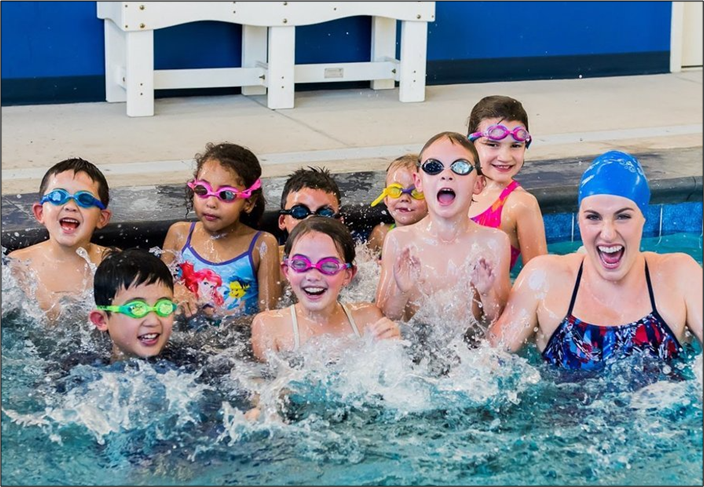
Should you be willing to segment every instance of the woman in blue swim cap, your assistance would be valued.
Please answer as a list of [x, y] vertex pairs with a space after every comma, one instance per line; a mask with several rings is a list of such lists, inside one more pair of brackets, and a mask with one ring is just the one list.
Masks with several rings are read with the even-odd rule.
[[650, 194], [647, 179], [637, 158], [623, 152], [611, 151], [596, 157], [580, 180], [578, 222], [586, 253], [540, 256], [530, 261], [523, 269], [515, 282], [503, 315], [487, 330], [490, 343], [516, 351], [535, 333], [536, 344], [546, 362], [568, 369], [600, 369], [609, 361], [639, 351], [666, 360], [676, 357], [682, 350], [681, 344], [692, 334], [702, 343], [702, 267], [691, 257], [682, 253], [659, 254], [640, 250], [642, 236]]

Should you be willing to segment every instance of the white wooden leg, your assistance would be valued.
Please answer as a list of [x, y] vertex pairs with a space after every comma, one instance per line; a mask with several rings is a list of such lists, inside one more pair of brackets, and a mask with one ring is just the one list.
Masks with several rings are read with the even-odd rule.
[[[242, 27], [242, 67], [257, 67], [257, 61], [266, 62], [267, 58], [267, 27], [244, 25]], [[261, 95], [266, 94], [266, 86], [243, 86], [241, 91], [243, 95]]]
[[407, 21], [402, 21], [400, 65], [400, 81], [399, 100], [402, 102], [420, 102], [425, 100], [425, 94], [426, 61], [427, 45], [427, 22]]
[[268, 42], [268, 95], [267, 106], [271, 109], [285, 109], [294, 107], [294, 93], [295, 27], [286, 27], [269, 27]]
[[[369, 59], [373, 62], [378, 62], [385, 61], [396, 58], [396, 19], [374, 16], [372, 20], [371, 55]], [[391, 89], [395, 88], [395, 77], [394, 73], [389, 73], [390, 79], [378, 80], [372, 80], [370, 85], [373, 90], [387, 89]]]
[[127, 115], [132, 117], [153, 116], [154, 112], [154, 54], [153, 31], [130, 32], [126, 32], [126, 77], [127, 99]]
[[125, 37], [124, 32], [120, 29], [111, 21], [105, 19], [104, 24], [105, 58], [105, 78], [106, 102], [125, 102], [127, 98], [123, 80], [120, 79], [121, 73], [125, 67]]

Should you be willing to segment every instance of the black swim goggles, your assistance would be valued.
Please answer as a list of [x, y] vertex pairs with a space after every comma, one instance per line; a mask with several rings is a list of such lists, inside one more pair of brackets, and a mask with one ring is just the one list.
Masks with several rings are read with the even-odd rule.
[[[455, 174], [464, 176], [470, 174], [476, 167], [469, 161], [465, 159], [458, 159], [450, 164], [450, 168]], [[439, 175], [445, 168], [444, 164], [440, 161], [436, 159], [431, 158], [423, 162], [420, 167], [426, 174], [433, 175]]]
[[325, 206], [318, 208], [314, 213], [305, 205], [301, 204], [297, 204], [286, 210], [280, 210], [280, 215], [289, 215], [298, 220], [302, 220], [314, 214], [318, 216], [333, 218], [337, 218], [341, 215], [335, 212], [334, 209], [329, 206]]

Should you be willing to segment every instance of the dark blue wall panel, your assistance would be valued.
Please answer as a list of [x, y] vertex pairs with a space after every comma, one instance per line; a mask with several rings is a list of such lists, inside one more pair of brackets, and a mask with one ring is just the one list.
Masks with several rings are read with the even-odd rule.
[[[670, 40], [670, 2], [436, 2], [436, 22], [429, 24], [428, 47], [428, 83], [485, 81], [500, 77], [522, 63], [529, 67], [523, 80], [590, 72], [586, 62], [594, 65], [592, 75], [641, 74], [666, 71]], [[32, 91], [53, 89], [51, 96], [69, 100], [58, 92], [96, 85], [104, 75], [103, 21], [96, 17], [96, 2], [4, 2], [0, 3], [2, 9], [1, 44], [3, 103], [32, 100]], [[155, 34], [155, 68], [162, 69], [241, 66], [241, 25], [214, 22], [199, 22], [157, 30]], [[371, 21], [369, 17], [352, 17], [296, 29], [296, 63], [352, 62], [369, 60]], [[93, 93], [74, 97], [83, 101], [99, 96], [100, 88], [94, 88]], [[479, 67], [483, 75], [475, 78], [470, 67]]]

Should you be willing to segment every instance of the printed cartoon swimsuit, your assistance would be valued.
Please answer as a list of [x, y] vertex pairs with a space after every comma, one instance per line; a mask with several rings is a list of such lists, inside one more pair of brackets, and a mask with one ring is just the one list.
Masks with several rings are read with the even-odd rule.
[[632, 323], [615, 326], [600, 326], [581, 321], [572, 314], [583, 269], [583, 261], [579, 269], [567, 315], [552, 335], [542, 355], [547, 362], [569, 369], [595, 370], [604, 366], [604, 361], [612, 357], [630, 355], [636, 350], [643, 351], [665, 360], [675, 358], [683, 349], [671, 329], [657, 311], [647, 263], [644, 268], [652, 309], [648, 315]]
[[[240, 309], [233, 315], [252, 314], [259, 312], [258, 297], [258, 284], [252, 254], [256, 242], [261, 232], [257, 232], [254, 236], [247, 251], [234, 258], [224, 262], [217, 263], [211, 262], [201, 257], [191, 245], [191, 240], [195, 225], [195, 221], [191, 226], [187, 240], [181, 252], [180, 273], [179, 279], [182, 284], [190, 271], [193, 275], [192, 279], [199, 283], [206, 281], [213, 283], [220, 281], [217, 287], [212, 290], [212, 299], [209, 303], [217, 309], [222, 309], [230, 311]], [[195, 294], [200, 300], [205, 297]], [[190, 270], [188, 264], [193, 265]]]
[[[294, 337], [294, 350], [298, 350], [300, 346], [300, 338], [298, 325], [297, 318], [295, 310], [295, 306], [291, 306], [290, 309], [291, 310], [292, 326]], [[344, 312], [347, 317], [355, 336], [359, 338], [361, 335], [355, 322], [352, 316], [352, 314], [344, 304], [340, 303]]]
[[[494, 228], [499, 228], [501, 224], [501, 216], [504, 205], [509, 195], [520, 186], [515, 180], [505, 188], [494, 203], [482, 213], [470, 218], [475, 222], [483, 226]], [[520, 250], [511, 245], [511, 255], [510, 268], [513, 268], [520, 254]]]

